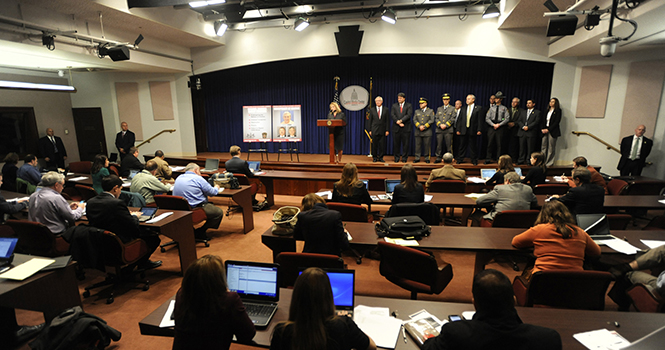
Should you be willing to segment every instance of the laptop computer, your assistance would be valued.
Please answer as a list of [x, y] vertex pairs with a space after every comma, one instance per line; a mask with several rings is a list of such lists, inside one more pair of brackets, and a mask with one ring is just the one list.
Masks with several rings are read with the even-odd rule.
[[2, 237], [0, 240], [0, 272], [4, 272], [10, 268], [14, 255], [13, 255], [16, 245], [18, 241], [18, 238], [6, 238]]
[[155, 215], [158, 209], [157, 207], [143, 207], [139, 210], [142, 214], [139, 218], [139, 222], [144, 222], [149, 220], [153, 218]]
[[522, 169], [520, 168], [514, 168], [514, 171], [518, 174], [516, 175], [522, 176]]
[[227, 280], [229, 290], [238, 293], [243, 303], [250, 318], [256, 327], [266, 327], [274, 315], [277, 309], [277, 303], [279, 299], [278, 264], [253, 262], [227, 260], [225, 263]]
[[617, 237], [610, 235], [610, 230], [609, 221], [605, 214], [578, 214], [576, 217], [578, 226], [588, 233], [590, 237], [594, 240], [602, 240], [613, 239]]
[[206, 159], [206, 161], [204, 169], [199, 170], [202, 172], [206, 172], [211, 173], [209, 172], [214, 172], [218, 171], [219, 167], [219, 159]]
[[369, 184], [369, 180], [365, 179], [362, 179], [359, 181], [363, 182], [364, 185], [367, 190], [370, 188], [368, 188]]
[[385, 182], [385, 190], [386, 194], [392, 196], [396, 186], [400, 183], [400, 180], [394, 180], [386, 179]]
[[[353, 317], [355, 288], [355, 270], [341, 269], [328, 269], [324, 268], [324, 270], [328, 276], [330, 281], [337, 316], [344, 316]], [[299, 274], [303, 274], [301, 270]]]
[[140, 172], [140, 170], [139, 170], [134, 169], [130, 170], [130, 172], [128, 176], [128, 180], [134, 179], [133, 178], [134, 176]]
[[496, 169], [480, 169], [481, 173], [481, 177], [483, 180], [487, 180], [491, 178], [495, 173], [496, 171]]
[[253, 173], [261, 171], [260, 168], [260, 161], [248, 161], [248, 165], [251, 172]]

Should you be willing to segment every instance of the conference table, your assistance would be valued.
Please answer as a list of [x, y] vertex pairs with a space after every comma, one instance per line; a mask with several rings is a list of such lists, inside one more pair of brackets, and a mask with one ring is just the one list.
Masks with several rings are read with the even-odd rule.
[[[569, 350], [586, 349], [583, 345], [573, 338], [574, 334], [593, 330], [604, 329], [617, 332], [629, 341], [633, 342], [665, 325], [665, 314], [629, 312], [575, 310], [560, 309], [517, 307], [517, 311], [523, 322], [550, 328], [557, 330], [561, 336], [563, 349]], [[474, 311], [473, 304], [432, 301], [397, 299], [356, 295], [354, 299], [355, 305], [363, 305], [373, 307], [388, 307], [389, 311], [397, 313], [398, 317], [404, 319], [410, 315], [423, 309], [443, 320], [449, 315], [460, 315], [465, 311]], [[269, 347], [271, 335], [276, 324], [288, 320], [292, 289], [281, 289], [277, 312], [266, 329], [258, 329], [253, 341], [255, 346]], [[174, 327], [160, 328], [159, 325], [168, 308], [171, 298], [156, 309], [139, 322], [140, 331], [142, 335], [174, 337]], [[418, 349], [418, 346], [409, 335], [405, 343], [400, 333], [397, 339], [395, 350], [407, 350]]]
[[[513, 237], [525, 231], [525, 229], [513, 228], [475, 227], [453, 226], [431, 226], [431, 234], [427, 237], [423, 237], [419, 242], [418, 248], [429, 249], [454, 250], [475, 252], [474, 275], [485, 269], [486, 264], [498, 253], [529, 254], [533, 249], [519, 249], [512, 246]], [[381, 239], [376, 235], [374, 223], [345, 222], [345, 227], [352, 237], [350, 246], [360, 248], [374, 248]], [[275, 261], [280, 252], [296, 252], [296, 239], [292, 236], [280, 236], [272, 234], [272, 228], [268, 228], [261, 236], [262, 243], [273, 251], [273, 261]], [[665, 231], [616, 230], [610, 232], [616, 237], [627, 241], [636, 247], [643, 250], [649, 248], [639, 240], [643, 239], [652, 240], [665, 240]], [[601, 253], [606, 254], [622, 254], [604, 245], [601, 245]]]
[[76, 262], [70, 262], [66, 267], [47, 271], [39, 272], [28, 278], [22, 281], [18, 281], [0, 278], [0, 307], [20, 309], [42, 312], [46, 321], [49, 321], [66, 309], [76, 306], [82, 306], [76, 275]]

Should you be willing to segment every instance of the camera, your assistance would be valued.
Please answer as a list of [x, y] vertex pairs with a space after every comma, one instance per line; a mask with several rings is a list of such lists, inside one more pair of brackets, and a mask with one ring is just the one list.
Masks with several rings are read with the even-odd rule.
[[617, 37], [604, 37], [600, 39], [600, 43], [601, 47], [600, 52], [603, 57], [610, 57], [615, 53], [616, 49], [616, 45], [619, 40]]

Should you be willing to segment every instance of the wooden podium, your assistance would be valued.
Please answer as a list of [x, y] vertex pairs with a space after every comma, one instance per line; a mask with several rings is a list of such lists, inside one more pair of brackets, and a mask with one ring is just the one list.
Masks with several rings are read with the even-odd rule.
[[345, 121], [341, 119], [318, 119], [317, 122], [317, 126], [322, 127], [327, 127], [329, 131], [329, 152], [330, 158], [329, 160], [331, 164], [335, 164], [335, 159], [334, 136], [334, 127], [342, 127], [346, 125]]

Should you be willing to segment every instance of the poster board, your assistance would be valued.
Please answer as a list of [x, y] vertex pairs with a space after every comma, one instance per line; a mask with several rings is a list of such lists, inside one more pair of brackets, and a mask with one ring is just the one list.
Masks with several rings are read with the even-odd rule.
[[272, 111], [272, 107], [269, 105], [265, 106], [243, 106], [243, 142], [268, 142], [272, 141], [271, 115]]
[[272, 119], [274, 132], [272, 141], [277, 142], [298, 142], [302, 141], [302, 130], [301, 109], [301, 105], [274, 105], [272, 108]]

